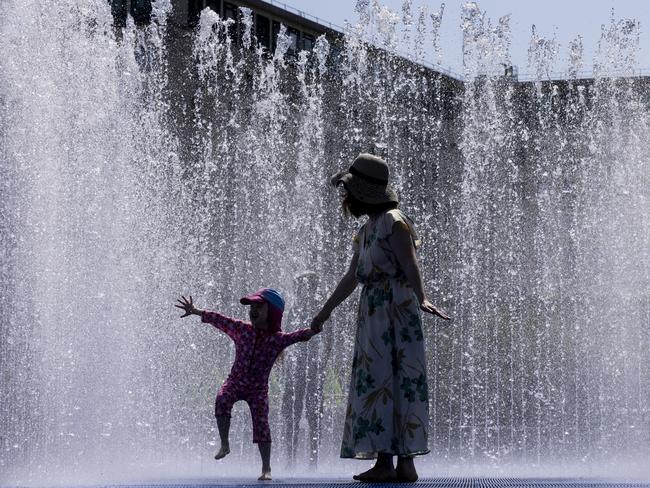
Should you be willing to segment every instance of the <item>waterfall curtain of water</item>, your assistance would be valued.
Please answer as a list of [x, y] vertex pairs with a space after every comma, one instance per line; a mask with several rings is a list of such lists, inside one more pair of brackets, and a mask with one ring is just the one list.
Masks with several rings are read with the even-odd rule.
[[[180, 36], [167, 21], [169, 2], [154, 2], [151, 25], [114, 28], [108, 3], [96, 2], [5, 1], [0, 9], [0, 173], [0, 483], [23, 483], [216, 474], [210, 454], [217, 444], [212, 400], [235, 355], [229, 339], [193, 319], [180, 320], [172, 304], [179, 293], [192, 294], [197, 305], [244, 318], [238, 297], [265, 285], [281, 289], [287, 298], [286, 330], [305, 326], [346, 268], [357, 223], [342, 216], [336, 191], [327, 185], [328, 176], [348, 166], [359, 152], [370, 150], [386, 157], [405, 212], [413, 218], [424, 243], [419, 255], [428, 294], [455, 318], [449, 326], [425, 317], [431, 407], [429, 436], [432, 454], [418, 463], [424, 473], [489, 469], [509, 473], [530, 468], [578, 475], [618, 469], [618, 474], [643, 473], [650, 450], [650, 226], [649, 222], [650, 86], [646, 79], [619, 76], [634, 71], [639, 25], [613, 16], [601, 39], [594, 80], [543, 81], [558, 58], [559, 46], [532, 34], [529, 65], [540, 81], [524, 83], [494, 73], [509, 62], [509, 17], [492, 24], [475, 3], [463, 10], [465, 82], [443, 76], [382, 50], [412, 42], [416, 59], [424, 55], [423, 41], [436, 44], [444, 5], [433, 15], [406, 2], [399, 16], [375, 2], [358, 2], [359, 23], [342, 39], [319, 37], [312, 51], [295, 53], [283, 27], [274, 53], [257, 46], [250, 10], [240, 9], [240, 30], [207, 8], [192, 34]], [[293, 346], [273, 370], [270, 386], [274, 463], [336, 472], [352, 466], [337, 460], [353, 348], [356, 299], [354, 295], [334, 315], [314, 344]], [[237, 405], [233, 415], [233, 454], [218, 473], [241, 474], [242, 464], [256, 458], [248, 411]], [[580, 38], [570, 45], [568, 73], [576, 73], [583, 63]]]

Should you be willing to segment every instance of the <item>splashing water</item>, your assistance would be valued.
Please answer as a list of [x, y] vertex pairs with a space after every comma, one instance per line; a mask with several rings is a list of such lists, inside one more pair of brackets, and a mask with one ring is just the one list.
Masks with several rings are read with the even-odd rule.
[[[243, 8], [241, 42], [233, 39], [234, 24], [205, 9], [192, 36], [178, 36], [166, 21], [170, 2], [155, 2], [152, 25], [113, 31], [109, 4], [97, 2], [9, 1], [0, 4], [0, 92], [0, 221], [2, 258], [0, 298], [0, 383], [0, 483], [20, 484], [113, 481], [105, 466], [117, 466], [131, 477], [215, 476], [217, 469], [210, 461], [217, 437], [211, 402], [235, 355], [228, 339], [195, 322], [181, 321], [172, 305], [178, 294], [191, 292], [198, 305], [245, 318], [237, 298], [262, 286], [275, 286], [287, 296], [286, 329], [304, 327], [345, 270], [356, 223], [342, 218], [335, 190], [327, 187], [328, 177], [348, 165], [359, 152], [372, 149], [390, 160], [393, 181], [425, 242], [419, 257], [430, 296], [456, 319], [450, 327], [425, 317], [431, 409], [428, 429], [432, 455], [417, 461], [422, 474], [483, 472], [634, 473], [649, 476], [644, 462], [649, 454], [650, 228], [648, 223], [650, 122], [647, 80], [634, 78], [639, 27], [634, 21], [613, 18], [603, 30], [593, 80], [574, 79], [583, 63], [579, 40], [569, 46], [568, 80], [549, 81], [562, 47], [533, 33], [529, 54], [536, 81], [523, 84], [501, 74], [510, 63], [510, 18], [493, 21], [473, 2], [463, 8], [465, 82], [451, 79], [366, 44], [369, 36], [391, 50], [406, 31], [411, 42], [437, 45], [443, 7], [432, 15], [432, 39], [425, 32], [426, 9], [419, 10], [414, 33], [411, 1], [398, 15], [374, 1], [357, 1], [360, 21], [341, 42], [320, 37], [312, 51], [296, 53], [284, 27], [272, 54], [257, 45], [250, 11]], [[270, 382], [274, 466], [291, 459], [294, 473], [314, 459], [314, 438], [320, 473], [346, 472], [357, 465], [337, 460], [354, 339], [355, 297], [340, 306], [314, 345], [316, 353], [307, 365], [295, 346], [275, 368]], [[242, 467], [257, 461], [247, 409], [234, 408], [230, 458], [218, 466], [218, 474], [251, 474]], [[317, 410], [286, 410], [310, 381]], [[304, 276], [319, 278], [305, 294]]]

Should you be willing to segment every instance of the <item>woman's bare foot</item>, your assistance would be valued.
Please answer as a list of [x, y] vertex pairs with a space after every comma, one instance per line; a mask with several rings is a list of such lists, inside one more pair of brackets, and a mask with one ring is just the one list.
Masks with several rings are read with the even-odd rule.
[[259, 480], [265, 481], [266, 480], [272, 480], [271, 473], [270, 469], [269, 471], [263, 471], [261, 475], [258, 479]]
[[230, 453], [230, 450], [228, 445], [222, 445], [220, 449], [215, 456], [215, 460], [219, 460], [223, 458]]
[[374, 467], [360, 474], [353, 476], [353, 479], [360, 481], [367, 482], [386, 482], [395, 481], [397, 476], [395, 470], [392, 465], [384, 465], [376, 464]]
[[412, 458], [399, 457], [398, 460], [396, 470], [396, 477], [398, 482], [416, 482], [418, 478], [418, 475]]

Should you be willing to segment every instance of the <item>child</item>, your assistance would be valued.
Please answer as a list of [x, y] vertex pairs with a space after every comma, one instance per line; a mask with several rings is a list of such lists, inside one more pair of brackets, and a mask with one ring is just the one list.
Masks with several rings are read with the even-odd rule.
[[250, 323], [226, 317], [217, 312], [200, 310], [194, 307], [191, 295], [188, 300], [183, 296], [175, 306], [184, 309], [185, 313], [181, 318], [191, 315], [200, 315], [203, 322], [210, 323], [225, 333], [234, 340], [236, 349], [235, 360], [228, 377], [217, 394], [215, 405], [215, 414], [221, 441], [221, 448], [215, 456], [217, 460], [229, 454], [229, 431], [232, 406], [237, 400], [244, 400], [249, 404], [253, 425], [253, 442], [257, 443], [262, 460], [262, 474], [258, 480], [271, 480], [270, 456], [271, 440], [268, 419], [268, 378], [275, 360], [282, 350], [295, 342], [308, 340], [321, 330], [317, 328], [301, 329], [292, 333], [282, 333], [281, 322], [284, 309], [284, 299], [275, 289], [263, 288], [252, 294], [241, 298], [240, 303], [250, 305], [249, 315]]

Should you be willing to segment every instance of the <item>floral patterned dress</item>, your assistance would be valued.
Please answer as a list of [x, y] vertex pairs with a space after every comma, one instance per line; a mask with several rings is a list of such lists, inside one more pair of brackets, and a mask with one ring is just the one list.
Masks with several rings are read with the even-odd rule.
[[388, 242], [396, 222], [411, 233], [416, 248], [420, 245], [412, 222], [401, 210], [395, 209], [382, 214], [375, 222], [368, 221], [359, 231], [354, 240], [355, 249], [360, 253], [356, 276], [358, 281], [363, 284], [360, 300], [351, 379], [341, 452], [341, 458], [371, 459], [382, 453], [403, 456], [413, 456], [427, 453], [428, 400], [425, 349], [419, 303]]

